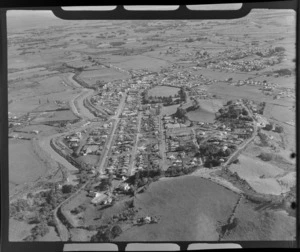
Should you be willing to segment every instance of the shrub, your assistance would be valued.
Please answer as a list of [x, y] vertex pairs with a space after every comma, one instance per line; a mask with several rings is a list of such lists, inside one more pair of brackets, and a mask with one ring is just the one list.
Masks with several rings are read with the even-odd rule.
[[122, 230], [119, 225], [116, 225], [112, 227], [111, 231], [111, 235], [113, 239], [118, 236], [122, 233]]
[[268, 161], [272, 160], [272, 155], [273, 154], [269, 153], [262, 152], [259, 156], [259, 158], [262, 158], [260, 159], [264, 161]]
[[62, 191], [64, 194], [67, 193], [71, 193], [73, 188], [73, 186], [71, 185], [63, 185], [62, 187]]
[[275, 132], [282, 133], [283, 131], [283, 127], [278, 125], [275, 127]]

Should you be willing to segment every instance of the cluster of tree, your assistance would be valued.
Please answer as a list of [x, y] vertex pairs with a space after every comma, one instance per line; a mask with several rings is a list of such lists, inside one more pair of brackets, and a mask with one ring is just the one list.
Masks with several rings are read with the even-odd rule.
[[187, 94], [184, 87], [181, 87], [179, 91], [178, 92], [179, 96], [181, 100], [182, 101], [187, 102]]
[[176, 98], [177, 97], [179, 99], [175, 99], [173, 102], [173, 96], [171, 95], [167, 97], [168, 96], [149, 96], [147, 92], [144, 92], [142, 98], [143, 96], [143, 101], [142, 99], [143, 104], [147, 104], [149, 103], [154, 104], [159, 103], [163, 103], [164, 106], [168, 106], [181, 103], [180, 102], [180, 97], [177, 93], [174, 97]]
[[223, 149], [213, 144], [205, 143], [207, 144], [201, 144], [199, 149], [200, 153], [204, 156], [215, 156], [226, 157], [231, 155], [234, 149], [235, 150], [237, 147], [234, 145], [230, 145], [227, 149], [223, 151]]
[[276, 125], [274, 131], [278, 133], [282, 133], [283, 131], [283, 127], [279, 125]]
[[263, 146], [269, 146], [269, 137], [265, 134], [261, 132], [258, 132], [258, 135]]
[[74, 186], [70, 184], [66, 184], [62, 186], [62, 193], [67, 194], [72, 193], [72, 192], [74, 188]]
[[207, 144], [209, 143], [205, 144], [201, 144], [199, 149], [202, 156], [206, 157], [205, 158], [204, 166], [207, 167], [211, 168], [217, 166], [218, 166], [221, 164], [220, 160], [221, 158], [230, 156], [237, 147], [235, 145], [231, 145], [225, 150], [213, 144]]
[[164, 176], [164, 172], [160, 169], [158, 168], [154, 168], [156, 169], [150, 169], [137, 171], [134, 175], [130, 176], [126, 181], [128, 183], [133, 186], [131, 191], [134, 193], [138, 188], [149, 185], [151, 183], [154, 181], [158, 180], [160, 177]]
[[267, 124], [263, 129], [267, 131], [271, 131], [273, 129], [274, 125], [274, 123], [270, 122], [272, 123]]
[[176, 150], [176, 152], [186, 151], [184, 152], [194, 153], [198, 151], [198, 149], [196, 145], [191, 141], [187, 142], [183, 147], [182, 145], [178, 146], [175, 150]]
[[91, 242], [107, 242], [111, 241], [122, 233], [122, 230], [120, 226], [118, 225], [116, 225], [111, 228], [109, 226], [105, 225], [104, 226], [100, 226], [100, 227], [98, 230], [97, 234], [93, 235], [91, 238]]
[[102, 181], [94, 188], [101, 191], [105, 191], [109, 189], [112, 185], [113, 176], [112, 178], [111, 174], [108, 178], [104, 178], [100, 180]]
[[284, 52], [286, 49], [284, 47], [280, 46], [276, 47], [274, 49], [275, 52]]
[[110, 45], [113, 46], [120, 46], [126, 43], [122, 41], [116, 41], [114, 42], [110, 42]]
[[219, 166], [221, 163], [219, 157], [212, 156], [208, 156], [205, 161], [204, 163], [204, 167], [211, 168], [217, 166]]
[[269, 131], [274, 129], [274, 131], [278, 133], [282, 133], [283, 131], [283, 127], [279, 125], [274, 125], [274, 123], [270, 122], [272, 123], [267, 124], [263, 129]]
[[185, 42], [189, 42], [190, 43], [195, 41], [195, 39], [191, 38], [187, 38], [186, 37]]
[[292, 71], [288, 69], [280, 69], [273, 72], [279, 74], [279, 76], [287, 76], [292, 75]]
[[261, 160], [266, 161], [271, 161], [273, 157], [274, 156], [270, 153], [263, 152], [258, 156]]
[[171, 166], [165, 171], [165, 176], [168, 177], [173, 177], [180, 176], [184, 175], [189, 174], [195, 171], [197, 168], [196, 166], [190, 167]]
[[187, 119], [187, 114], [186, 116], [187, 112], [186, 109], [181, 108], [183, 107], [178, 107], [176, 111], [173, 115], [173, 116], [183, 120], [185, 122]]
[[158, 168], [159, 169], [151, 169], [143, 170], [136, 172], [134, 176], [134, 180], [133, 184], [138, 188], [147, 184], [149, 184], [154, 180], [156, 180], [163, 175], [163, 171], [162, 170]]
[[31, 235], [28, 236], [23, 240], [28, 241], [34, 241], [37, 237], [41, 237], [45, 235], [49, 232], [49, 228], [46, 223], [42, 222], [41, 222], [31, 229]]
[[83, 205], [81, 205], [75, 208], [70, 211], [72, 214], [76, 215], [80, 213], [86, 209], [87, 208]]
[[266, 105], [266, 102], [261, 102], [258, 109], [257, 108], [257, 113], [263, 115], [264, 110]]

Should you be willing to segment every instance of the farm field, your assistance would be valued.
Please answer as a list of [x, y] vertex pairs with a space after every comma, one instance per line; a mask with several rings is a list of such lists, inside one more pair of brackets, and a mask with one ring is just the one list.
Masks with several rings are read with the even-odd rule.
[[119, 236], [115, 241], [170, 241], [191, 240], [214, 241], [218, 240], [217, 225], [217, 221], [226, 221], [230, 214], [234, 205], [238, 199], [238, 195], [222, 187], [211, 182], [198, 177], [190, 176], [186, 176], [178, 178], [161, 180], [150, 185], [146, 193], [137, 196], [136, 201], [137, 207], [142, 209], [145, 214], [161, 216], [161, 221], [157, 224], [143, 226], [138, 228], [134, 227]]
[[[254, 190], [260, 193], [279, 195], [286, 192], [290, 189], [288, 186], [282, 185], [278, 182], [279, 177], [286, 175], [285, 171], [277, 167], [266, 162], [262, 161], [257, 158], [251, 158], [242, 154], [239, 158], [240, 164], [232, 164], [229, 168], [231, 172], [236, 172], [241, 178], [246, 180]], [[294, 186], [296, 181], [295, 179], [293, 184]]]
[[165, 106], [163, 106], [161, 114], [164, 115], [168, 116], [173, 114], [176, 113], [177, 109], [180, 105], [178, 103], [177, 105]]
[[110, 62], [114, 65], [123, 69], [129, 70], [130, 69], [148, 69], [153, 71], [158, 70], [162, 67], [166, 66], [167, 64], [168, 63], [164, 60], [150, 57], [143, 55], [138, 55], [133, 57], [131, 56], [110, 56]]
[[15, 220], [12, 218], [10, 218], [9, 221], [9, 241], [12, 242], [20, 241], [22, 240], [29, 235], [30, 235], [30, 232], [31, 228], [35, 226], [34, 224], [27, 224], [27, 223], [23, 221], [19, 221]]
[[[40, 161], [34, 152], [31, 146], [31, 142], [29, 140], [25, 140], [21, 141], [11, 140], [9, 146], [9, 163], [10, 167], [9, 172], [9, 181], [10, 189], [12, 189], [16, 186], [21, 185], [27, 182], [31, 182], [37, 180], [46, 173], [46, 168], [44, 164]], [[18, 158], [15, 158], [17, 154]]]
[[49, 11], [8, 11], [8, 69], [9, 169], [10, 232], [10, 239], [47, 242], [112, 242], [193, 241], [210, 242], [248, 240], [277, 240], [294, 241], [296, 233], [296, 211], [289, 206], [296, 200], [296, 161], [292, 154], [296, 153], [295, 48], [296, 35], [295, 31], [296, 17], [294, 10], [253, 10], [245, 17], [229, 20], [113, 20], [109, 21], [85, 20], [61, 20]]
[[267, 206], [267, 209], [262, 209], [258, 206], [242, 200], [237, 208], [235, 216], [238, 220], [238, 224], [236, 228], [228, 233], [222, 240], [227, 241], [247, 241], [268, 240], [272, 241], [277, 240], [293, 240], [295, 237], [296, 224], [293, 217], [289, 216], [285, 211], [272, 210], [272, 206]]
[[222, 107], [223, 103], [223, 101], [221, 100], [210, 99], [208, 100], [198, 100], [199, 106], [200, 107], [196, 110], [188, 112], [187, 115], [188, 119], [193, 121], [210, 122], [212, 123], [215, 119], [215, 113]]
[[178, 93], [179, 89], [177, 88], [166, 86], [155, 86], [155, 87], [151, 89], [148, 91], [148, 95], [151, 96], [156, 97], [154, 96], [161, 97], [167, 97], [171, 95], [172, 96], [176, 95]]
[[95, 85], [98, 80], [108, 82], [116, 80], [121, 80], [126, 79], [129, 77], [128, 74], [119, 71], [114, 69], [108, 68], [100, 68], [102, 69], [92, 70], [86, 70], [82, 72], [79, 76], [80, 78], [91, 86]]

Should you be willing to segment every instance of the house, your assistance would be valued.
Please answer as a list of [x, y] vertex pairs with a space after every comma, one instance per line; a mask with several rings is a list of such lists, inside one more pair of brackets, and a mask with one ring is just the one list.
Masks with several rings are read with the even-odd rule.
[[108, 196], [106, 194], [98, 192], [97, 193], [96, 191], [95, 196], [92, 200], [91, 202], [94, 204], [98, 204], [102, 202], [107, 199]]

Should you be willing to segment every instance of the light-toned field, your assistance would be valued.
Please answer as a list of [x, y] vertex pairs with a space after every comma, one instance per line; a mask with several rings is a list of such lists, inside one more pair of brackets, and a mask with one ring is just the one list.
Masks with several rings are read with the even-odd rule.
[[188, 112], [187, 115], [188, 119], [192, 121], [207, 122], [213, 122], [215, 118], [215, 117], [214, 113], [209, 112], [206, 110], [199, 108], [201, 109], [196, 109], [198, 110]]
[[179, 90], [178, 88], [166, 86], [155, 86], [155, 87], [149, 90], [148, 93], [149, 96], [158, 97], [169, 97], [170, 95], [173, 96], [177, 94]]
[[20, 141], [11, 140], [9, 143], [9, 183], [11, 186], [11, 190], [14, 186], [28, 182], [35, 181], [40, 177], [45, 174], [46, 170], [45, 166], [38, 158], [35, 154], [32, 149], [31, 142], [27, 140]]
[[177, 109], [180, 105], [178, 103], [177, 105], [165, 106], [162, 108], [162, 110], [161, 114], [163, 115], [167, 115], [168, 116], [173, 114], [176, 113]]
[[93, 85], [95, 85], [98, 80], [101, 81], [105, 81], [107, 82], [115, 80], [121, 80], [129, 78], [129, 75], [123, 72], [121, 72], [112, 68], [99, 68], [98, 70], [84, 71], [79, 75], [80, 78], [87, 83], [92, 86]]
[[49, 226], [49, 231], [46, 235], [42, 237], [38, 237], [37, 240], [37, 241], [42, 242], [52, 241], [57, 242], [61, 241], [59, 237], [54, 228], [55, 227]]
[[36, 225], [32, 224], [32, 225], [25, 223], [27, 222], [22, 222], [15, 220], [12, 218], [10, 218], [9, 221], [9, 241], [13, 242], [14, 241], [21, 241], [29, 235], [31, 234], [30, 230]]
[[217, 226], [217, 222], [227, 220], [238, 198], [238, 195], [220, 186], [202, 178], [191, 176], [168, 179], [152, 183], [146, 192], [137, 196], [135, 201], [136, 207], [143, 209], [139, 210], [146, 215], [154, 215], [162, 217], [158, 224], [146, 225], [138, 227], [134, 227], [120, 235], [115, 241], [207, 241], [218, 240]]
[[288, 124], [291, 120], [296, 121], [296, 116], [295, 112], [290, 109], [292, 105], [288, 104], [285, 106], [275, 106], [272, 104], [267, 104], [264, 111], [264, 116], [274, 122], [283, 126], [284, 131], [283, 133], [283, 137], [285, 150], [282, 151], [284, 155], [288, 158], [290, 154], [296, 150], [296, 127]]
[[87, 156], [82, 156], [76, 159], [80, 162], [81, 161], [87, 164], [91, 164], [94, 165], [98, 162], [99, 158], [99, 155], [85, 155]]
[[166, 66], [168, 64], [165, 60], [154, 58], [142, 55], [130, 56], [118, 56], [112, 55], [110, 58], [110, 62], [114, 65], [123, 69], [129, 70], [132, 69], [143, 69], [154, 70], [152, 71], [158, 70], [162, 67]]
[[[282, 193], [289, 191], [289, 187], [285, 185], [281, 185], [277, 180], [282, 176], [286, 176], [286, 172], [284, 170], [277, 167], [267, 162], [261, 161], [261, 160], [249, 157], [242, 154], [239, 157], [240, 164], [232, 164], [229, 168], [231, 172], [236, 172], [241, 178], [246, 180], [254, 190], [260, 193], [266, 194], [270, 194], [279, 195]], [[289, 176], [282, 180], [288, 180], [288, 182], [292, 183]]]
[[188, 112], [187, 115], [190, 120], [195, 121], [209, 122], [213, 122], [215, 118], [215, 114], [223, 105], [223, 101], [221, 100], [214, 99], [210, 99], [208, 100], [198, 100], [199, 104], [200, 107], [197, 110]]

